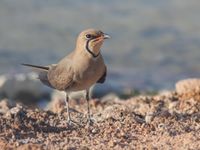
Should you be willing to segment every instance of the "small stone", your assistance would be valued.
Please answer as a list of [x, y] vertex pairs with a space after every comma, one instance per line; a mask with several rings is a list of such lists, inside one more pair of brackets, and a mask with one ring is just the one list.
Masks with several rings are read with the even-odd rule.
[[154, 114], [151, 112], [152, 113], [147, 113], [147, 115], [145, 117], [145, 122], [148, 123], [152, 122], [153, 118], [154, 118]]
[[91, 133], [95, 134], [99, 133], [99, 129], [95, 128], [93, 129], [92, 129]]
[[17, 106], [12, 108], [11, 110], [10, 108], [10, 113], [12, 114], [16, 114], [20, 112], [22, 110], [22, 106], [21, 105], [17, 105]]
[[101, 102], [104, 103], [115, 103], [119, 101], [119, 97], [115, 94], [113, 93], [109, 93], [111, 94], [108, 94], [101, 98]]
[[108, 143], [109, 148], [110, 147], [114, 147], [115, 146], [115, 142], [112, 140], [111, 139]]
[[94, 118], [97, 122], [101, 122], [106, 120], [107, 119], [112, 118], [116, 120], [120, 120], [125, 116], [129, 114], [131, 114], [131, 112], [128, 107], [127, 107], [123, 105], [115, 104], [116, 105], [109, 106], [102, 111], [102, 112], [98, 114], [94, 114]]
[[0, 101], [0, 113], [4, 114], [8, 111], [11, 106], [11, 105], [8, 100], [9, 99], [4, 99]]
[[160, 130], [164, 130], [166, 127], [167, 126], [163, 123], [159, 123], [161, 124], [158, 124], [158, 129]]
[[23, 117], [21, 116], [25, 114], [24, 113], [22, 109], [23, 107], [21, 105], [17, 105], [17, 106], [12, 108], [8, 111], [6, 112], [5, 117], [7, 118], [11, 118], [14, 114], [14, 116], [18, 116], [19, 114], [19, 117]]

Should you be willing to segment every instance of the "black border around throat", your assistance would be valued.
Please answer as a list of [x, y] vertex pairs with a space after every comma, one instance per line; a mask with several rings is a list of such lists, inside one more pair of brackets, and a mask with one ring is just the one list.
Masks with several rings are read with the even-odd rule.
[[86, 44], [86, 50], [95, 58], [99, 56], [100, 52], [96, 55], [91, 51], [89, 47], [89, 42], [93, 39], [91, 39], [87, 41]]

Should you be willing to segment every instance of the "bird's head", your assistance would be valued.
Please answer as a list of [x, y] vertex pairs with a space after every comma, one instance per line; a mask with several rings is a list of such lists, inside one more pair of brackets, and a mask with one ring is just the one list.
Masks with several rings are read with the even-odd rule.
[[83, 31], [79, 34], [77, 41], [76, 48], [79, 50], [83, 50], [90, 54], [93, 57], [97, 57], [100, 53], [100, 49], [105, 39], [109, 39], [110, 37], [110, 36], [106, 34], [99, 30], [92, 29], [88, 29]]

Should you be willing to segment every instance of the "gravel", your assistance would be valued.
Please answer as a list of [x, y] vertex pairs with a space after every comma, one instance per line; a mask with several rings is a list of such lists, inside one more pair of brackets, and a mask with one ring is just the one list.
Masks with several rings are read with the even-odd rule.
[[143, 96], [133, 97], [125, 100], [115, 99], [108, 99], [107, 101], [96, 99], [90, 101], [91, 108], [93, 115], [94, 123], [91, 127], [86, 125], [86, 101], [82, 100], [76, 101], [71, 99], [71, 107], [72, 119], [80, 123], [72, 125], [68, 125], [66, 121], [67, 117], [66, 109], [63, 107], [58, 107], [54, 102], [56, 109], [61, 109], [56, 113], [51, 110], [46, 111], [37, 109], [31, 109], [25, 106], [19, 105], [12, 106], [6, 101], [0, 103], [0, 108], [5, 110], [0, 110], [0, 147], [3, 149], [18, 149], [23, 150], [27, 149], [34, 150], [52, 149], [56, 150], [65, 149], [73, 150], [78, 149], [150, 149], [200, 149], [200, 106], [199, 101], [194, 98], [186, 99], [181, 95], [174, 92], [168, 92], [164, 94], [152, 96]]

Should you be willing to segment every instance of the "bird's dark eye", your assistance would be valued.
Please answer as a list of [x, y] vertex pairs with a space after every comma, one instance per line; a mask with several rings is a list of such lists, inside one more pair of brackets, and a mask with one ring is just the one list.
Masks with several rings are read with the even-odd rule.
[[89, 39], [93, 36], [90, 34], [86, 34], [86, 38]]

